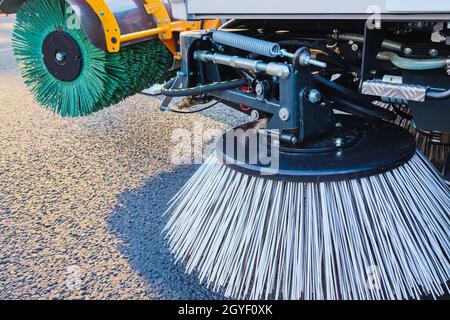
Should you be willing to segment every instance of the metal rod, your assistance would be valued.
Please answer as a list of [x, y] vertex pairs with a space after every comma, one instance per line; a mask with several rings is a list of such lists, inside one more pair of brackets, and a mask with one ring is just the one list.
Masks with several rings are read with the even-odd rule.
[[120, 37], [120, 41], [123, 42], [131, 41], [144, 38], [146, 37], [158, 35], [162, 33], [166, 32], [167, 28], [163, 27], [158, 27], [160, 28], [155, 28], [138, 32], [122, 35]]
[[288, 78], [290, 74], [290, 68], [286, 64], [273, 62], [267, 63], [262, 62], [264, 61], [244, 58], [237, 56], [233, 56], [215, 53], [211, 53], [207, 51], [196, 51], [194, 54], [194, 59], [204, 62], [211, 62], [217, 64], [229, 66], [242, 69], [249, 70], [256, 72], [261, 72], [284, 79]]
[[[402, 52], [403, 44], [401, 43], [389, 40], [384, 40], [382, 44], [383, 48], [399, 52]], [[338, 36], [338, 39], [341, 40], [351, 41], [363, 43], [364, 41], [364, 37], [363, 35], [355, 34], [342, 34]]]

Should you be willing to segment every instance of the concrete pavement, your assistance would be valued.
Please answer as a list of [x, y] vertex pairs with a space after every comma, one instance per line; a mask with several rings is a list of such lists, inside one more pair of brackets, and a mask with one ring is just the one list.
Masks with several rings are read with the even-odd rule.
[[37, 105], [24, 85], [13, 59], [10, 47], [10, 33], [13, 17], [0, 16], [0, 299], [200, 299], [220, 297], [198, 282], [195, 276], [185, 276], [182, 265], [175, 265], [161, 232], [168, 217], [162, 217], [167, 202], [196, 169], [196, 165], [179, 166], [171, 161], [171, 154], [176, 143], [172, 138], [176, 130], [188, 130], [188, 134], [194, 130], [193, 123], [201, 124], [206, 129], [223, 129], [243, 119], [236, 114], [212, 109], [206, 113], [186, 116], [159, 112], [158, 100], [139, 95], [86, 118], [64, 119], [54, 115]]

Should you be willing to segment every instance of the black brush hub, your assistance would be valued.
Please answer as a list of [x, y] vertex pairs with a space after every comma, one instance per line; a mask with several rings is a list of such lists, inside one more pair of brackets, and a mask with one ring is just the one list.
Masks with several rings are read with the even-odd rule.
[[56, 78], [61, 81], [70, 82], [75, 80], [80, 75], [82, 68], [82, 57], [80, 49], [77, 43], [69, 33], [62, 31], [55, 31], [48, 34], [44, 41], [42, 46], [43, 60], [48, 71]]
[[[300, 144], [292, 145], [281, 143], [270, 135], [263, 133], [268, 120], [262, 120], [245, 124], [226, 133], [220, 138], [216, 146], [217, 155], [218, 159], [231, 169], [253, 176], [260, 176], [266, 179], [301, 182], [325, 182], [355, 179], [379, 174], [396, 168], [408, 161], [414, 156], [416, 147], [414, 138], [403, 128], [387, 122], [375, 120], [367, 120], [351, 116], [339, 115], [336, 119], [336, 126], [330, 133], [317, 137], [308, 139]], [[245, 138], [236, 138], [235, 132], [245, 132]]]

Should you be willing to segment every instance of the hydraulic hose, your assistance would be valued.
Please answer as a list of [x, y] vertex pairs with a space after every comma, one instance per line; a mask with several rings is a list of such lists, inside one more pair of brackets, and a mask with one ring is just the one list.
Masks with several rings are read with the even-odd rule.
[[164, 86], [161, 91], [162, 94], [169, 97], [173, 97], [196, 96], [201, 95], [209, 92], [226, 90], [231, 89], [242, 87], [247, 85], [247, 81], [244, 79], [237, 79], [220, 82], [207, 84], [195, 87], [188, 88], [174, 89], [171, 88], [174, 84], [176, 77], [167, 82]]
[[343, 86], [322, 77], [318, 76], [314, 76], [314, 80], [317, 85], [327, 92], [329, 96], [333, 97], [333, 99], [336, 103], [344, 101], [346, 107], [358, 112], [360, 114], [364, 114], [368, 117], [380, 119], [391, 120], [396, 119], [396, 114], [388, 110], [377, 106], [373, 104], [368, 100], [364, 97], [357, 93]]
[[223, 24], [221, 26], [219, 29], [229, 29], [229, 28], [231, 29], [236, 27], [240, 22], [240, 20], [236, 19], [233, 19], [229, 20]]
[[353, 115], [367, 119], [377, 119], [384, 120], [376, 113], [372, 113], [370, 112], [366, 109], [352, 102], [342, 98], [335, 96], [328, 96], [328, 99], [333, 102], [333, 108]]
[[391, 52], [380, 52], [377, 56], [378, 60], [389, 61], [397, 67], [401, 69], [410, 70], [428, 70], [444, 68], [448, 67], [449, 59], [444, 58], [426, 59], [413, 59], [405, 58], [401, 57], [395, 53]]
[[450, 98], [450, 89], [446, 90], [443, 90], [431, 88], [427, 91], [426, 96], [427, 98], [434, 99], [446, 99]]

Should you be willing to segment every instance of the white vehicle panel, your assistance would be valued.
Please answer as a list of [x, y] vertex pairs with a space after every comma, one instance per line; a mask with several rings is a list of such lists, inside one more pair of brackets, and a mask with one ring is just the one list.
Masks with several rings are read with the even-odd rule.
[[450, 1], [446, 0], [411, 0], [407, 1], [403, 0], [350, 0], [344, 1], [328, 0], [310, 1], [276, 0], [248, 0], [244, 1], [240, 0], [187, 0], [188, 13], [223, 13], [228, 14], [232, 13], [239, 14], [324, 14], [362, 14], [371, 13], [377, 8], [383, 13], [412, 13], [423, 12], [446, 13], [450, 12]]

